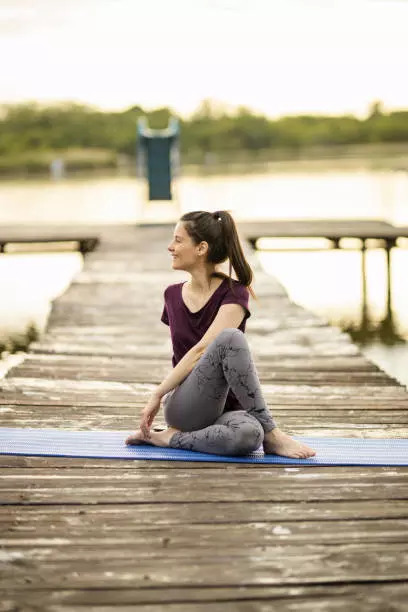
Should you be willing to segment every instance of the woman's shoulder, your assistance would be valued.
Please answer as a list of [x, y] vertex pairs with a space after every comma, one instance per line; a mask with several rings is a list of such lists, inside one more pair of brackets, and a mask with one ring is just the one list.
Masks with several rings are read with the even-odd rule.
[[184, 281], [179, 282], [171, 284], [166, 287], [164, 291], [164, 298], [171, 297], [175, 292], [179, 292], [181, 287], [182, 286]]
[[230, 277], [225, 277], [228, 279], [226, 285], [228, 291], [232, 291], [235, 295], [237, 293], [241, 295], [245, 295], [249, 294], [249, 291], [247, 286], [243, 284], [239, 281]]

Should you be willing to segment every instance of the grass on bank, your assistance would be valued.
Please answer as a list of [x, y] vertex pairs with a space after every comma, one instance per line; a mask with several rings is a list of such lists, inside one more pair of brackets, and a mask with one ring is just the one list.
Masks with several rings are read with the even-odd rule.
[[[182, 170], [188, 173], [191, 169], [207, 171], [224, 171], [226, 167], [241, 166], [252, 164], [303, 162], [324, 162], [331, 165], [353, 165], [362, 163], [368, 167], [408, 171], [408, 143], [377, 144], [316, 146], [301, 148], [279, 148], [251, 151], [240, 149], [229, 151], [206, 152], [199, 150], [192, 150], [182, 156]], [[63, 160], [66, 175], [80, 171], [111, 170], [123, 170], [131, 174], [136, 174], [136, 157], [101, 148], [71, 148], [64, 150], [34, 150], [16, 154], [0, 155], [0, 177], [18, 177], [50, 175], [50, 163], [58, 158]]]
[[3, 352], [11, 354], [21, 351], [26, 351], [30, 343], [38, 340], [39, 336], [39, 331], [34, 323], [29, 323], [24, 332], [14, 333], [0, 337], [0, 358]]

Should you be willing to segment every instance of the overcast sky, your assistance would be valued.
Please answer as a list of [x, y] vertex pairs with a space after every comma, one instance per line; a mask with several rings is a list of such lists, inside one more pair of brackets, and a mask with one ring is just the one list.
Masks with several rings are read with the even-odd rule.
[[0, 0], [0, 103], [33, 100], [45, 101], [72, 100], [88, 103], [104, 109], [123, 109], [137, 103], [149, 108], [166, 105], [185, 115], [191, 113], [203, 98], [212, 98], [233, 105], [245, 105], [273, 117], [293, 113], [353, 113], [364, 117], [372, 100], [381, 99], [387, 109], [408, 108], [408, 88], [406, 78], [408, 63], [408, 0], [49, 0]]

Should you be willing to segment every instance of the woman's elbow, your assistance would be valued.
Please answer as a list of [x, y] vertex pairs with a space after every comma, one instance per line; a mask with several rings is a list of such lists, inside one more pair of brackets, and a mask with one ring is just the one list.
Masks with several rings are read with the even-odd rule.
[[193, 358], [195, 364], [201, 357], [204, 353], [206, 349], [205, 345], [201, 343], [199, 343], [194, 346], [192, 350], [193, 352]]

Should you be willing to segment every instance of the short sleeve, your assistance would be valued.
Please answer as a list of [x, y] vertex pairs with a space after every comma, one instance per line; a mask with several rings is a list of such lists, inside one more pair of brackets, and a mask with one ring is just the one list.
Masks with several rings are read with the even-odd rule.
[[165, 304], [163, 310], [161, 317], [161, 321], [167, 325], [169, 325], [169, 322], [167, 308]]
[[221, 302], [220, 306], [227, 304], [240, 304], [244, 308], [245, 314], [243, 321], [249, 318], [251, 315], [249, 308], [249, 292], [247, 287], [240, 284], [233, 285], [233, 289], [229, 289], [224, 297]]
[[168, 310], [167, 311], [166, 300], [166, 296], [167, 288], [164, 292], [164, 305], [161, 317], [161, 321], [167, 325], [169, 325]]

